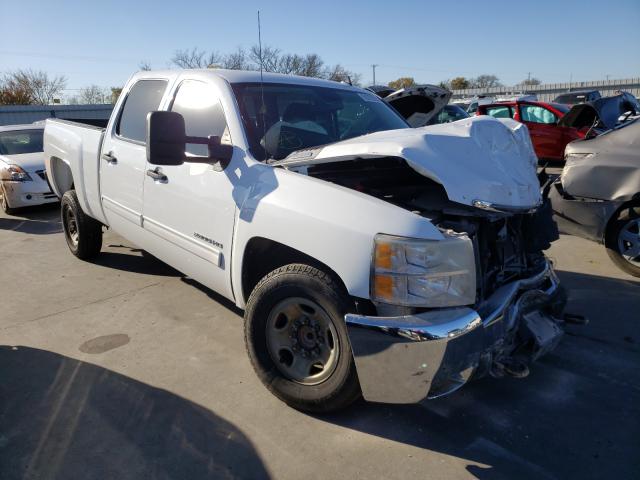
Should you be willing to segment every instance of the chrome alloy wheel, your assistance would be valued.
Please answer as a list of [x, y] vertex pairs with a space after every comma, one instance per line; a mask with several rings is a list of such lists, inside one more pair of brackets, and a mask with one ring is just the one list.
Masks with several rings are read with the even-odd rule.
[[270, 314], [266, 324], [266, 337], [269, 354], [281, 373], [291, 380], [304, 385], [317, 385], [329, 378], [337, 366], [340, 350], [338, 335], [330, 317], [321, 307], [311, 300], [296, 297], [283, 300], [274, 307]]
[[625, 260], [635, 266], [640, 266], [640, 218], [632, 218], [621, 228], [618, 237], [618, 250], [620, 254]]

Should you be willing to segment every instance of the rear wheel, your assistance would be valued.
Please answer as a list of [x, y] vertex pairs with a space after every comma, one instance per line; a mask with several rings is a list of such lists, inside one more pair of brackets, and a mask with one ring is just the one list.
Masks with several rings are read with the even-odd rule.
[[3, 186], [0, 185], [0, 206], [5, 214], [11, 215], [11, 214], [15, 213], [15, 209], [11, 208], [9, 204], [7, 195], [5, 190]]
[[605, 237], [605, 245], [609, 256], [616, 265], [625, 272], [640, 278], [640, 204], [635, 204], [624, 208], [618, 213], [616, 218], [610, 222]]
[[79, 204], [75, 190], [69, 190], [63, 196], [61, 202], [61, 218], [66, 241], [72, 253], [77, 257], [84, 260], [90, 259], [98, 255], [101, 249], [102, 243], [102, 224], [91, 217], [85, 214]]
[[360, 389], [343, 316], [352, 308], [351, 299], [340, 284], [332, 276], [313, 267], [301, 264], [290, 264], [275, 270], [262, 279], [254, 289], [248, 301], [245, 316], [245, 340], [251, 362], [259, 378], [272, 393], [292, 407], [309, 412], [328, 412], [346, 407], [360, 396]]

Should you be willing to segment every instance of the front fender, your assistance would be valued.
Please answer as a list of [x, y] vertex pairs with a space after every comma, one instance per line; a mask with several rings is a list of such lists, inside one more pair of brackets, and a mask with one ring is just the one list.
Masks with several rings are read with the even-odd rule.
[[[236, 219], [232, 258], [232, 279], [234, 286], [242, 285], [242, 263], [247, 243], [254, 237], [263, 237], [280, 243], [302, 252], [328, 266], [339, 276], [351, 295], [362, 298], [369, 298], [369, 285], [373, 242], [376, 234], [383, 233], [401, 236], [439, 240], [443, 238], [439, 230], [427, 219], [371, 196], [312, 177], [282, 169], [265, 166], [248, 191]], [[238, 306], [244, 308], [246, 300], [243, 296], [241, 288], [234, 288]]]

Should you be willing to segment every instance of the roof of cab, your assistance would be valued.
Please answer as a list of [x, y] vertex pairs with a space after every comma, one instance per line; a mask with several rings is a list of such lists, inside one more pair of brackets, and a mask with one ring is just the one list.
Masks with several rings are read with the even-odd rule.
[[330, 88], [354, 89], [361, 90], [348, 84], [318, 78], [265, 72], [261, 75], [259, 71], [232, 70], [212, 68], [212, 69], [167, 70], [149, 71], [142, 71], [135, 74], [131, 79], [152, 78], [164, 77], [169, 78], [174, 78], [182, 76], [199, 77], [203, 78], [210, 77], [216, 77], [221, 78], [232, 84], [235, 83], [259, 83], [262, 81], [265, 83], [283, 83], [288, 84], [311, 85]]

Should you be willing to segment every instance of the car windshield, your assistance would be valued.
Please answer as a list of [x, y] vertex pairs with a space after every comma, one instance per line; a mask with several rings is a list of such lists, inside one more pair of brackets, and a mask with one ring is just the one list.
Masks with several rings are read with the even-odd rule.
[[444, 107], [440, 112], [429, 121], [429, 125], [447, 123], [453, 122], [461, 119], [471, 117], [468, 113], [457, 105], [449, 104]]
[[252, 155], [259, 161], [271, 159], [279, 160], [298, 150], [324, 145], [378, 131], [409, 128], [407, 122], [394, 110], [372, 93], [342, 88], [332, 88], [304, 85], [265, 83], [238, 83], [232, 85], [238, 104]]
[[43, 134], [44, 130], [40, 129], [30, 129], [28, 130], [17, 130], [0, 132], [0, 154], [5, 155], [12, 155], [34, 153], [43, 151]]
[[554, 103], [560, 103], [570, 105], [580, 104], [585, 102], [588, 94], [583, 92], [581, 93], [576, 93], [559, 95], [559, 96], [555, 98]]

